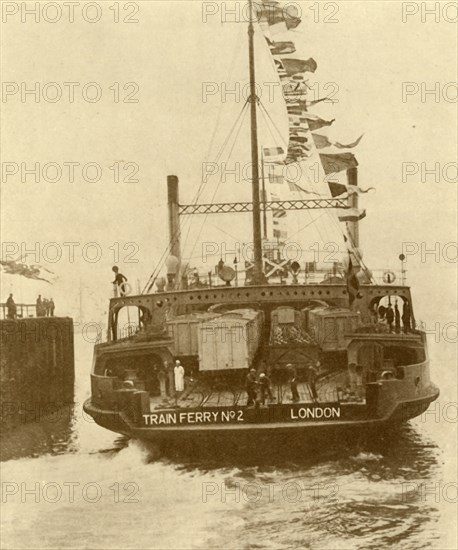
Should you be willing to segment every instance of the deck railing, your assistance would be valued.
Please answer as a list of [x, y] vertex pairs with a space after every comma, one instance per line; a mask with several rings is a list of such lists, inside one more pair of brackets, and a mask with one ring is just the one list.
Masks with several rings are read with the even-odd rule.
[[[314, 285], [323, 283], [330, 284], [346, 284], [346, 272], [341, 269], [325, 268], [306, 269], [302, 268], [294, 274], [289, 270], [269, 276], [268, 280], [269, 284], [276, 285], [284, 284], [289, 285], [298, 284], [302, 285], [306, 284]], [[242, 287], [247, 285], [249, 278], [245, 269], [238, 268], [235, 272], [235, 277], [229, 284], [224, 281], [216, 274], [215, 270], [211, 271], [195, 270], [183, 278], [180, 289], [220, 288], [225, 286]], [[405, 271], [386, 269], [370, 270], [371, 280], [366, 277], [362, 279], [362, 283], [370, 283], [381, 285], [406, 286]], [[164, 279], [162, 286], [159, 278], [151, 292], [157, 292], [168, 288]], [[126, 287], [126, 295], [135, 295], [137, 288], [142, 287], [138, 281], [134, 288], [130, 286]], [[113, 284], [112, 297], [121, 297], [121, 292], [117, 286]]]
[[[24, 318], [37, 317], [36, 310], [36, 304], [15, 304], [16, 308], [16, 318]], [[6, 303], [0, 303], [0, 319], [8, 319], [8, 307]]]

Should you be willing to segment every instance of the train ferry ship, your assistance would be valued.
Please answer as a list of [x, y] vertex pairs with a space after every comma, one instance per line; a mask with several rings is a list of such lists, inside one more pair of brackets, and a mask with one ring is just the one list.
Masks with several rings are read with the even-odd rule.
[[[400, 424], [423, 413], [440, 392], [431, 380], [426, 335], [416, 324], [411, 291], [407, 285], [402, 254], [400, 274], [391, 270], [371, 271], [365, 264], [359, 244], [359, 224], [366, 214], [359, 206], [360, 196], [369, 191], [358, 184], [358, 163], [352, 151], [361, 140], [345, 145], [321, 133], [332, 124], [310, 111], [325, 98], [311, 98], [308, 77], [318, 69], [314, 59], [300, 59], [288, 34], [302, 23], [298, 14], [270, 0], [258, 4], [250, 4], [248, 35], [249, 96], [242, 110], [250, 119], [251, 200], [243, 202], [199, 202], [200, 189], [193, 204], [180, 204], [178, 177], [167, 177], [169, 242], [164, 255], [142, 292], [133, 296], [131, 287], [118, 277], [109, 307], [107, 341], [95, 345], [90, 397], [83, 406], [101, 427], [132, 437], [157, 441], [199, 441], [202, 437], [254, 441], [275, 435], [296, 440], [310, 436], [325, 438], [332, 434], [340, 437]], [[235, 252], [231, 258], [221, 257], [203, 271], [189, 263], [182, 253], [183, 226], [190, 216], [251, 216], [250, 255]], [[279, 141], [260, 146], [259, 125], [261, 114], [267, 124], [271, 120], [256, 90], [256, 54], [267, 57], [283, 91], [286, 137], [273, 122]], [[327, 249], [326, 259], [316, 253], [291, 259], [287, 226], [294, 216], [303, 216], [311, 227], [324, 224], [339, 232], [339, 255]], [[125, 313], [137, 322], [124, 330], [122, 320]], [[300, 178], [288, 176], [293, 165]]]

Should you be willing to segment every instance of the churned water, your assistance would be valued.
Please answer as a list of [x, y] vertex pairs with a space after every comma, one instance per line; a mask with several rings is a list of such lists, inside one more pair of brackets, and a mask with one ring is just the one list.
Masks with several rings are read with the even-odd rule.
[[77, 371], [76, 406], [65, 413], [24, 426], [4, 438], [2, 470], [2, 548], [90, 548], [148, 549], [209, 548], [241, 549], [254, 548], [370, 549], [393, 547], [401, 549], [456, 548], [456, 443], [455, 344], [433, 337], [430, 347], [434, 379], [441, 389], [441, 396], [426, 414], [380, 440], [329, 448], [325, 440], [319, 448], [306, 448], [298, 454], [275, 448], [259, 457], [225, 450], [223, 457], [209, 448], [194, 456], [163, 455], [152, 445], [120, 437], [97, 426], [81, 413], [81, 404], [88, 395], [92, 346], [76, 335]]

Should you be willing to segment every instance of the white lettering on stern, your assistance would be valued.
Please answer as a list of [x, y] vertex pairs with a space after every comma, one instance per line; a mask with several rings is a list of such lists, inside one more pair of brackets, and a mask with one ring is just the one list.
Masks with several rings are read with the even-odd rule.
[[187, 412], [183, 411], [178, 413], [174, 412], [156, 413], [146, 414], [142, 415], [146, 426], [166, 425], [177, 424], [199, 424], [237, 422], [244, 422], [244, 411], [240, 410], [224, 410], [222, 411], [191, 411]]
[[303, 407], [298, 409], [290, 409], [290, 418], [293, 420], [316, 419], [321, 419], [340, 418], [341, 411], [339, 407], [325, 407], [307, 408]]

